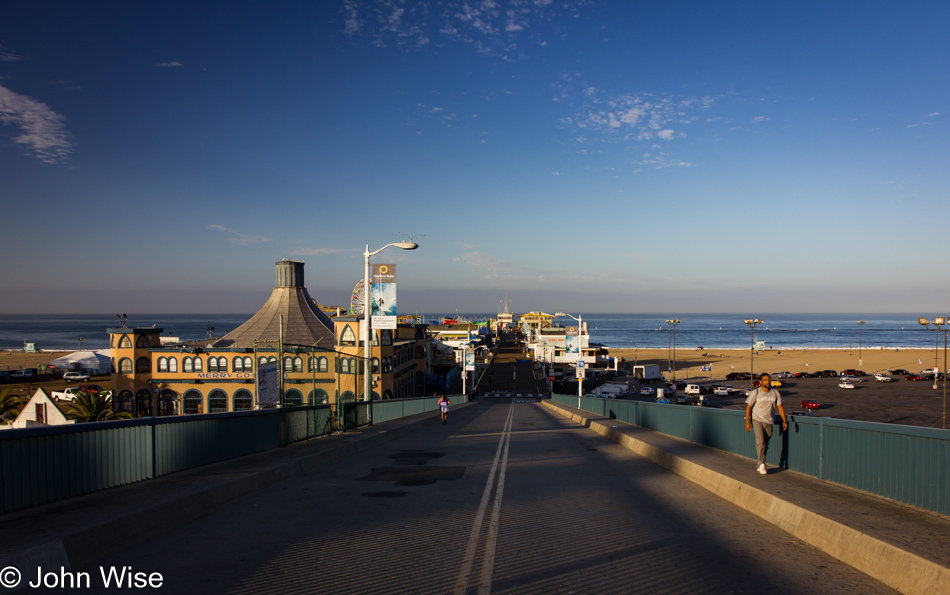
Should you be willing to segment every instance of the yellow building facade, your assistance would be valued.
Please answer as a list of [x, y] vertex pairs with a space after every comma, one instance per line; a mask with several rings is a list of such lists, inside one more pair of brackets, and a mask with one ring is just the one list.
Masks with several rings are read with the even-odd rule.
[[[303, 284], [303, 262], [283, 261], [276, 263], [278, 284], [264, 307], [246, 323], [221, 338], [162, 346], [159, 336], [163, 329], [152, 327], [108, 328], [112, 353], [112, 386], [117, 409], [139, 416], [158, 416], [254, 410], [262, 405], [258, 401], [258, 369], [261, 364], [279, 361], [283, 406], [332, 403], [363, 399], [364, 353], [360, 331], [360, 317], [338, 317], [331, 319], [317, 309]], [[405, 398], [424, 395], [428, 356], [428, 341], [425, 325], [400, 325], [394, 330], [375, 330], [370, 349], [373, 399]]]

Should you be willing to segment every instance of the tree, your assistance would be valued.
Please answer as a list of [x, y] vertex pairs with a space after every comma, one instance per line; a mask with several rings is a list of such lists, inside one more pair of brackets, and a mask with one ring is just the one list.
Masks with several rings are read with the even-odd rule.
[[19, 415], [22, 405], [18, 398], [12, 394], [12, 388], [7, 387], [0, 390], [0, 419], [4, 423], [11, 423]]
[[115, 412], [112, 407], [112, 391], [77, 391], [71, 405], [71, 410], [66, 413], [67, 417], [80, 423], [126, 419], [130, 419], [131, 415], [125, 411]]

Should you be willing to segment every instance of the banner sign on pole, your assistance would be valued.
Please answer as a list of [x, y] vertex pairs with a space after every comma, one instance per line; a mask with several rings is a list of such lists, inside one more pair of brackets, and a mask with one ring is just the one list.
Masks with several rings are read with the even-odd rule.
[[257, 378], [258, 390], [258, 405], [277, 405], [280, 401], [279, 386], [280, 382], [279, 375], [279, 362], [275, 361], [258, 365], [258, 374]]
[[464, 370], [469, 371], [474, 371], [475, 369], [474, 353], [466, 352], [464, 355]]
[[383, 329], [394, 330], [397, 328], [397, 316], [384, 316], [372, 315], [372, 328], [378, 330], [385, 330]]
[[371, 282], [372, 302], [371, 315], [376, 316], [396, 316], [396, 264], [372, 264]]
[[706, 372], [711, 372], [712, 370], [712, 366], [710, 365], [703, 365], [701, 371]]

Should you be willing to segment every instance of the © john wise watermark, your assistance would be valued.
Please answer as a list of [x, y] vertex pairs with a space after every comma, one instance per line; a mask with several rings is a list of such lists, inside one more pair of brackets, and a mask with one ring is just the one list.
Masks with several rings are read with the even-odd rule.
[[69, 589], [85, 589], [94, 587], [136, 589], [160, 589], [165, 582], [162, 573], [135, 571], [131, 566], [111, 567], [98, 567], [98, 573], [66, 570], [63, 566], [50, 572], [38, 566], [35, 573], [29, 572], [24, 583], [24, 578], [19, 569], [11, 565], [0, 570], [0, 587], [8, 589], [22, 588]]

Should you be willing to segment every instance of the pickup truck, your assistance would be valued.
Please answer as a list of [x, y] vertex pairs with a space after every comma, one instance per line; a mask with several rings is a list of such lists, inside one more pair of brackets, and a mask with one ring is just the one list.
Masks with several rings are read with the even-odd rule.
[[80, 388], [76, 387], [65, 388], [63, 391], [56, 391], [52, 392], [51, 396], [54, 401], [73, 401], [76, 395], [76, 392], [80, 391]]

